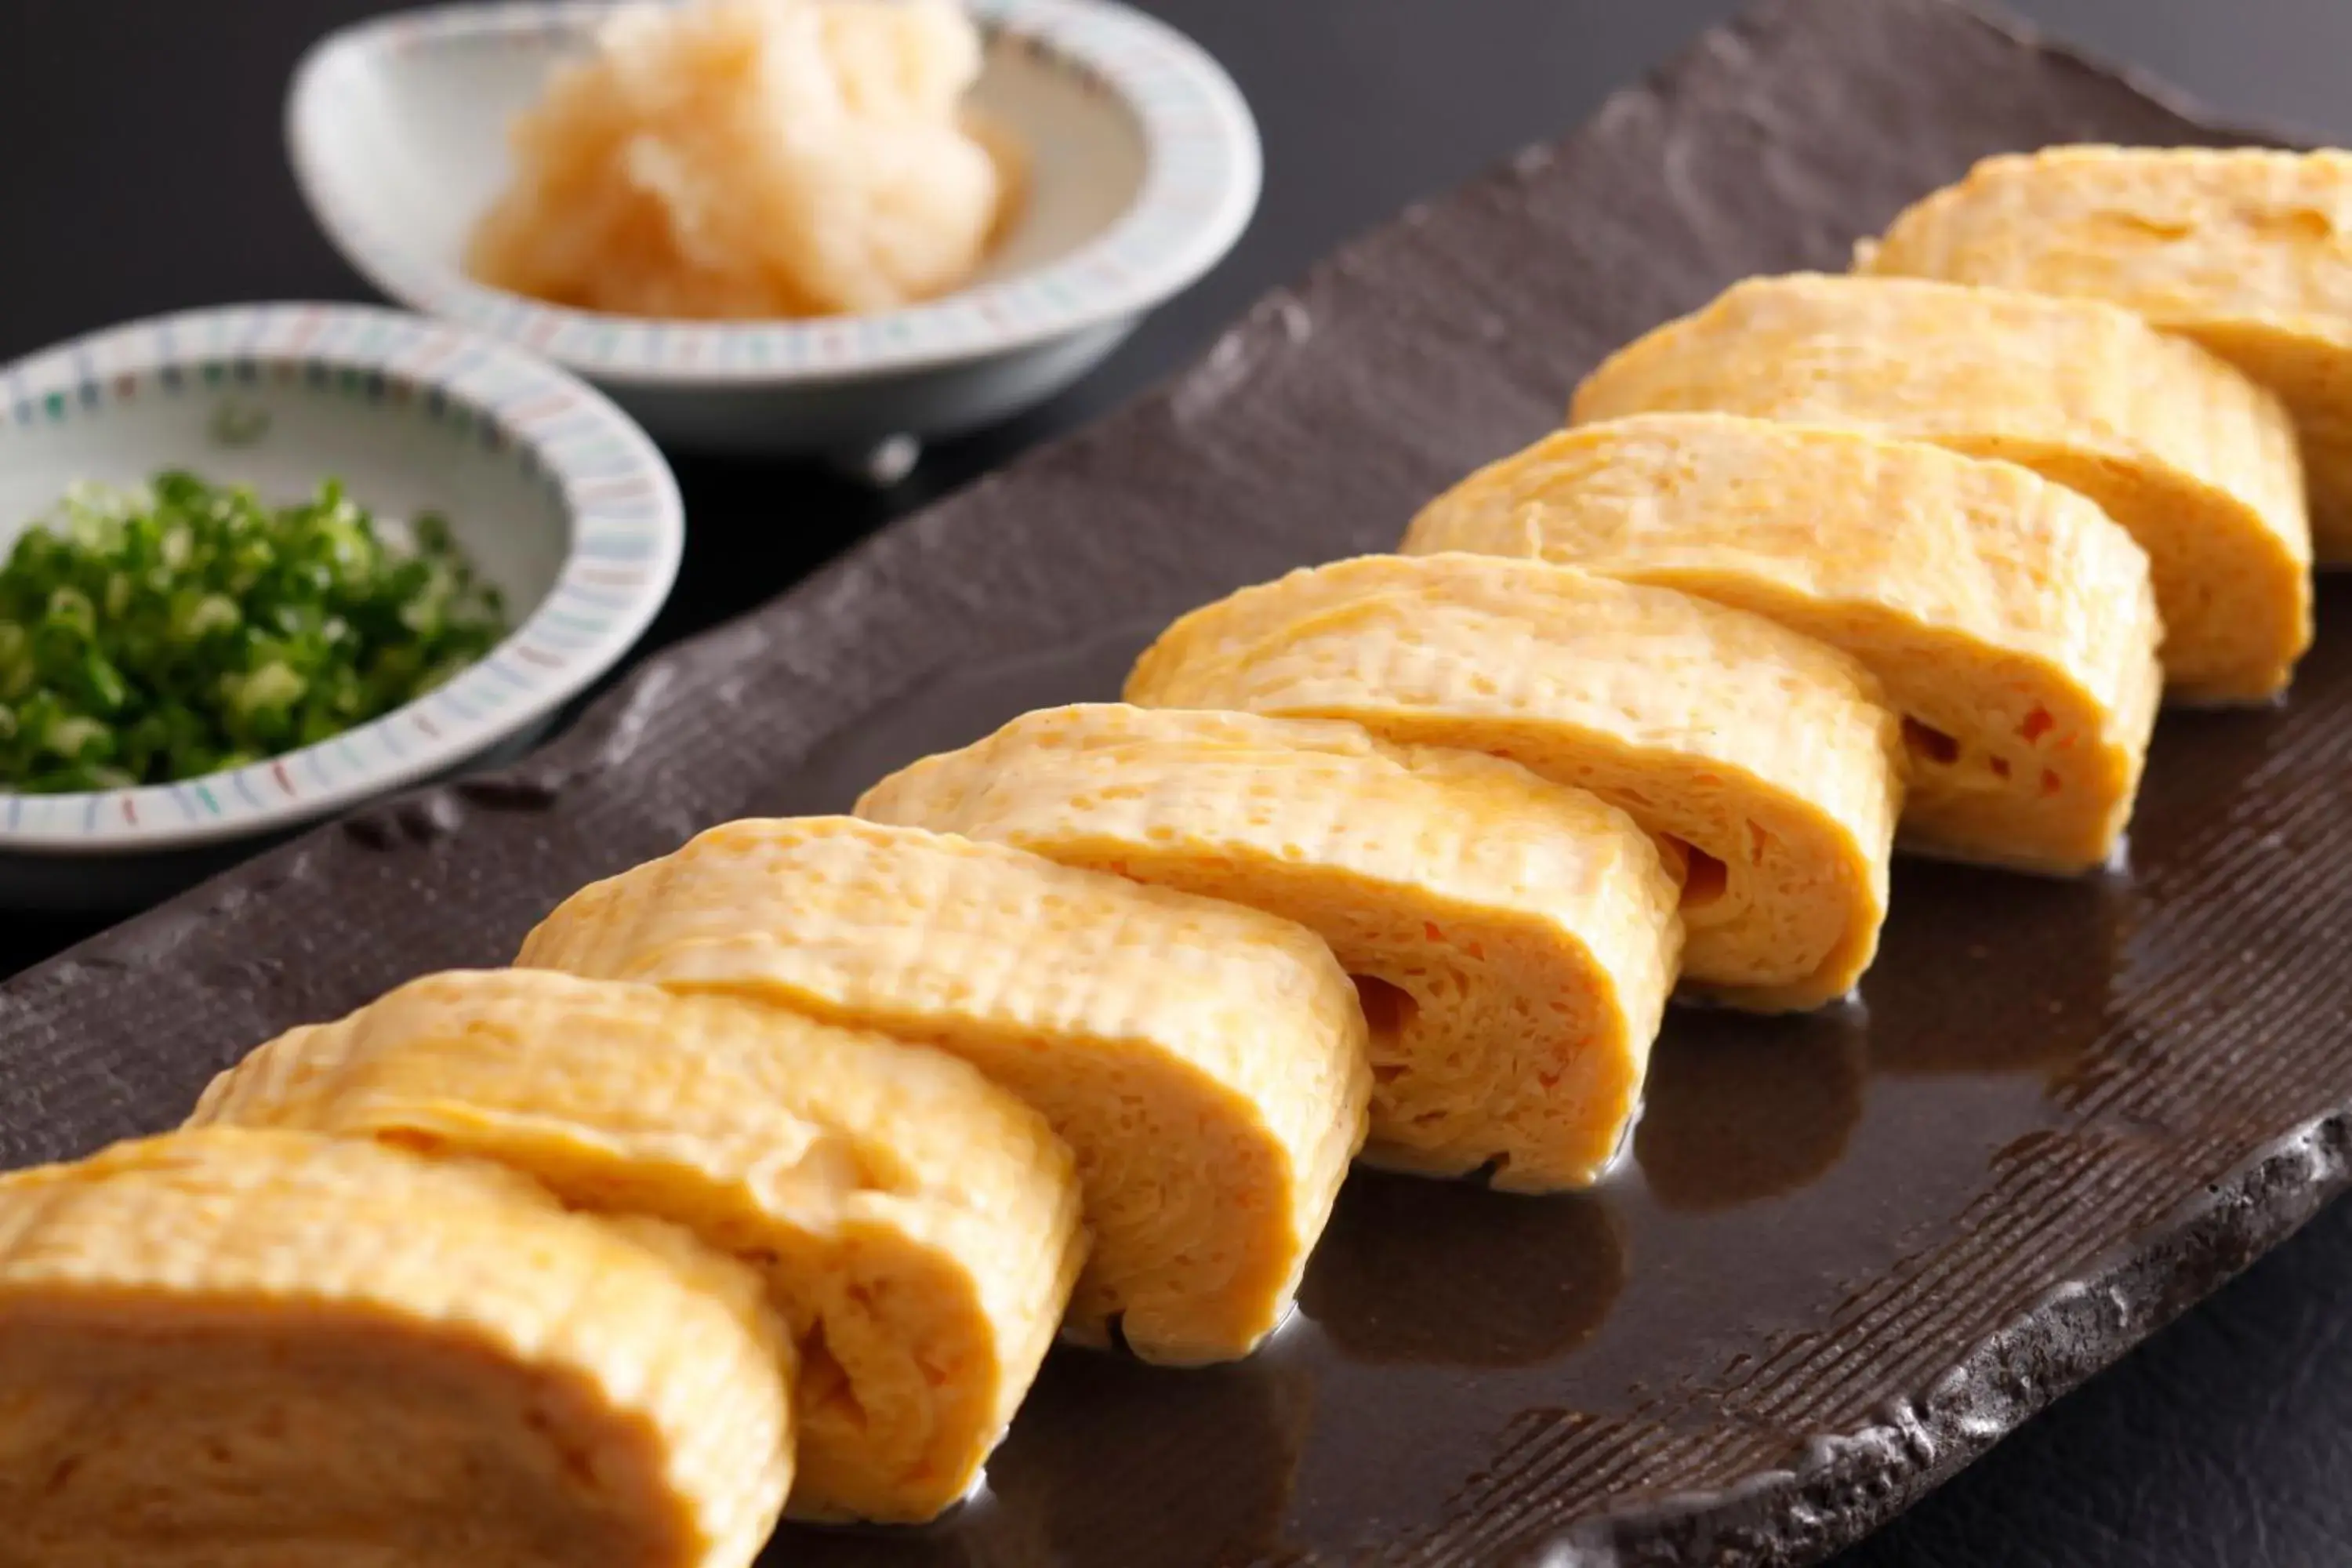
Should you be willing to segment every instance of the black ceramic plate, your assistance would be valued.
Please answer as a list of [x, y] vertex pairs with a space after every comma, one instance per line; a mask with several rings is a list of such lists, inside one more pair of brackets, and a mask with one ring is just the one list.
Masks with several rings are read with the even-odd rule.
[[[1058, 1352], [992, 1468], [989, 1494], [926, 1532], [789, 1532], [775, 1559], [831, 1568], [1186, 1568], [1238, 1563], [1798, 1563], [1859, 1535], [2278, 1240], [2346, 1181], [2352, 1029], [2352, 589], [2322, 592], [2323, 641], [2283, 708], [2163, 720], [2126, 872], [2070, 885], [1904, 863], [1882, 957], [1856, 1005], [1795, 1022], [1677, 1013], [1658, 1048], [1647, 1113], [1623, 1173], [1591, 1195], [1538, 1201], [1364, 1173], [1350, 1183], [1288, 1327], [1248, 1364], [1183, 1373]], [[572, 889], [732, 816], [843, 807], [880, 771], [1043, 702], [1112, 696], [1128, 657], [1170, 614], [1297, 563], [1389, 546], [1427, 495], [1558, 423], [1572, 383], [1606, 351], [1749, 272], [1843, 265], [1851, 241], [1984, 153], [2062, 141], [2231, 142], [2120, 80], [1938, 0], [1782, 0], [1705, 39], [1672, 71], [1612, 100], [1590, 127], [1355, 245], [1251, 316], [1162, 393], [895, 528], [758, 616], [658, 658], [551, 751], [500, 778], [423, 794], [321, 831], [19, 979], [0, 992], [0, 1163], [64, 1156], [174, 1122], [212, 1072], [283, 1026], [337, 1014], [424, 970], [504, 961], [532, 921]]]

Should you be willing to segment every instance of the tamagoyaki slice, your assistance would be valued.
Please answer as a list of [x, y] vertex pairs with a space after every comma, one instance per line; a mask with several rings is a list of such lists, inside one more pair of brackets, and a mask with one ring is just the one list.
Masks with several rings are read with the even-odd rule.
[[2309, 528], [2294, 427], [2279, 400], [2216, 355], [2113, 304], [1910, 279], [1791, 275], [1740, 282], [1697, 312], [1657, 329], [1606, 361], [1576, 392], [1570, 423], [1584, 425], [1639, 413], [1714, 411], [1929, 441], [1974, 457], [2010, 459], [2087, 496], [2130, 532], [2147, 552], [2166, 633], [2161, 655], [2172, 695], [2193, 702], [2260, 702], [2284, 689], [2312, 636]]
[[1396, 743], [1456, 747], [1503, 757], [1617, 805], [1667, 846], [1684, 868], [1685, 978], [1734, 1006], [1769, 1011], [1811, 1008], [1845, 994], [1872, 960], [1885, 907], [1888, 854], [1903, 783], [1896, 725], [1870, 675], [1848, 657], [1763, 618], [1682, 594], [1532, 560], [1452, 553], [1362, 557], [1305, 570], [1242, 591], [1179, 619], [1140, 658], [1127, 681], [1129, 702], [1351, 721]]
[[1548, 560], [1620, 579], [1672, 588], [1763, 616], [1851, 654], [1871, 669], [1901, 715], [1910, 769], [1898, 842], [1930, 854], [2066, 875], [2106, 861], [2131, 816], [2161, 683], [2157, 650], [2161, 635], [2145, 552], [2088, 499], [2012, 464], [1973, 459], [1926, 444], [1715, 414], [1631, 416], [1558, 433], [1473, 475], [1423, 510], [1401, 546], [1406, 554], [1466, 550]]
[[571, 1214], [535, 1184], [492, 1166], [433, 1160], [375, 1143], [292, 1132], [213, 1128], [119, 1145], [81, 1162], [0, 1176], [0, 1563], [16, 1568], [310, 1568], [330, 1561], [411, 1568], [747, 1568], [770, 1535], [791, 1480], [790, 1342], [751, 1270], [666, 1226]]
[[1365, 994], [1373, 1081], [1368, 1161], [1441, 1175], [1486, 1169], [1496, 1187], [1534, 1192], [1588, 1185], [1614, 1154], [1639, 1101], [1647, 1057], [1680, 956], [1679, 887], [1649, 838], [1622, 811], [1500, 760], [1454, 750], [1391, 746], [1354, 724], [1100, 703], [1030, 712], [963, 750], [927, 758], [876, 785], [857, 804], [858, 816], [1015, 845], [1047, 858], [1245, 905], [1297, 921], [1322, 936]]
[[2352, 562], [2352, 155], [2342, 151], [2070, 146], [1984, 159], [1961, 182], [1931, 195], [1900, 215], [1883, 238], [1857, 247], [1856, 272], [1911, 276], [2109, 300], [2201, 344], [2279, 395], [2294, 420], [2301, 442], [2315, 552], [2323, 563]]
[[759, 1268], [801, 1352], [794, 1394], [799, 1459], [789, 1510], [794, 1517], [916, 1522], [937, 1516], [969, 1491], [1030, 1384], [1059, 1324], [1084, 1249], [1075, 1173], [1067, 1150], [1034, 1110], [955, 1058], [774, 1009], [534, 969], [439, 973], [407, 984], [339, 1022], [297, 1028], [267, 1043], [214, 1082], [191, 1123], [295, 1128], [498, 1163], [537, 1179], [575, 1208], [665, 1218]]
[[1014, 848], [843, 817], [736, 821], [704, 832], [677, 852], [583, 889], [530, 934], [520, 963], [752, 1000], [937, 1047], [962, 1058], [1038, 1109], [1075, 1152], [1093, 1249], [1076, 1287], [1065, 1331], [1086, 1343], [1119, 1340], [1146, 1360], [1196, 1364], [1246, 1355], [1280, 1321], [1366, 1125], [1366, 1026], [1355, 989], [1320, 939], [1301, 926], [1257, 911], [1055, 863]]

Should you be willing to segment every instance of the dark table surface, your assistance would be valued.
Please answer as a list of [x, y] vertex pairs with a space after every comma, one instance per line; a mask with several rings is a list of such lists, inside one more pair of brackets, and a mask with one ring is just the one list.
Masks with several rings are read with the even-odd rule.
[[[1183, 363], [1253, 299], [1347, 237], [1525, 143], [1559, 135], [1732, 5], [1718, 0], [1151, 0], [1224, 61], [1253, 102], [1267, 148], [1266, 194], [1254, 226], [1219, 270], [1147, 324], [1098, 374], [1053, 405], [1004, 427], [934, 450], [911, 481], [880, 497], [819, 473], [745, 462], [680, 461], [692, 532], [679, 587], [646, 647], [689, 634], [767, 599], [878, 524], [1095, 416]], [[280, 94], [298, 52], [323, 29], [386, 5], [376, 0], [0, 0], [0, 363], [79, 331], [158, 310], [241, 300], [368, 298], [309, 224], [286, 170], [279, 142]], [[2352, 1361], [2339, 1303], [2352, 1299], [2352, 1205], [2339, 1205], [2214, 1299], [2042, 1417], [1841, 1563], [1845, 1568], [1992, 1564], [2262, 1568], [2352, 1563]], [[2055, 35], [2147, 68], [2226, 112], [2352, 140], [2352, 102], [2342, 94], [2352, 32], [2348, 0], [2023, 0], [2020, 8]], [[0, 973], [16, 971], [89, 932], [88, 925], [0, 917]]]

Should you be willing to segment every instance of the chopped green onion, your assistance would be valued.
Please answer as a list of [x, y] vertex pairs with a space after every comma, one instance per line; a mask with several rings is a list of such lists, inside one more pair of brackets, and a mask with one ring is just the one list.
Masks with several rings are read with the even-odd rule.
[[272, 509], [246, 489], [215, 486], [190, 474], [167, 471], [138, 489], [75, 485], [51, 517], [19, 535], [0, 568], [0, 792], [35, 793], [110, 788], [189, 778], [324, 740], [409, 701], [477, 661], [505, 634], [504, 610], [496, 590], [478, 582], [446, 519], [427, 513], [414, 520], [406, 549], [383, 537], [373, 518], [330, 479], [309, 501]]

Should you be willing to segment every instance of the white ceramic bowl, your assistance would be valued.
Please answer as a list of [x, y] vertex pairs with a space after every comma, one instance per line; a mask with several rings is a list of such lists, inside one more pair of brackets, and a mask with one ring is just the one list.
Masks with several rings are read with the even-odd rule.
[[282, 305], [194, 311], [100, 331], [0, 369], [0, 553], [77, 480], [134, 484], [171, 467], [291, 501], [333, 475], [388, 528], [438, 510], [481, 573], [503, 592], [514, 631], [477, 665], [415, 702], [330, 741], [247, 767], [175, 784], [110, 792], [46, 795], [0, 793], [0, 904], [21, 908], [121, 908], [160, 895], [299, 826], [386, 791], [521, 751], [570, 700], [614, 665], [649, 625], [673, 584], [683, 545], [683, 511], [670, 470], [642, 430], [591, 387], [504, 344], [415, 316], [373, 308]]
[[1110, 352], [1146, 310], [1191, 283], [1227, 250], [1245, 226], [1260, 192], [1261, 155], [1255, 125], [1237, 89], [1207, 54], [1163, 24], [1106, 0], [971, 0], [987, 41], [976, 105], [1020, 138], [1032, 160], [1029, 190], [1017, 221], [972, 285], [933, 302], [882, 313], [811, 321], [685, 324], [554, 308], [475, 283], [460, 268], [470, 229], [509, 178], [506, 130], [559, 59], [583, 49], [610, 5], [462, 5], [394, 15], [329, 36], [299, 67], [289, 104], [288, 139], [298, 181], [323, 229], [352, 265], [383, 292], [417, 309], [520, 343], [596, 381], [664, 440], [707, 449], [782, 454], [864, 452], [893, 437], [943, 436], [1001, 419], [1064, 388]]

